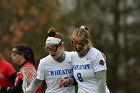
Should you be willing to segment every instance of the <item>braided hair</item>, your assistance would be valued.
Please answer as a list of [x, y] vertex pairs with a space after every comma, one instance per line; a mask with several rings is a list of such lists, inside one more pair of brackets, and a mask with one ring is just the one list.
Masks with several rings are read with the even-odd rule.
[[91, 47], [92, 47], [91, 38], [90, 34], [90, 30], [88, 26], [81, 26], [81, 27], [74, 29], [74, 30], [71, 36], [70, 35], [71, 38], [71, 40], [73, 36], [80, 37], [85, 39], [88, 40], [88, 46]]

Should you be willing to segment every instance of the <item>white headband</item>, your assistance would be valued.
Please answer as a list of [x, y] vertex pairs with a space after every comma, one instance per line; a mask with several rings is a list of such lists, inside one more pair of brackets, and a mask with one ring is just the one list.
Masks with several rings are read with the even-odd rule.
[[46, 41], [46, 44], [50, 43], [59, 44], [61, 40], [61, 39], [53, 37], [48, 37]]

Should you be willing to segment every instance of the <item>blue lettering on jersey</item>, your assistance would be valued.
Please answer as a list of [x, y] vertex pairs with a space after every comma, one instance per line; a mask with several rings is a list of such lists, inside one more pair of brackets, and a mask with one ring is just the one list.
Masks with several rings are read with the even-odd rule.
[[61, 70], [57, 70], [49, 71], [49, 75], [53, 76], [60, 75], [71, 74], [73, 69], [65, 69]]
[[82, 65], [74, 65], [73, 68], [75, 70], [79, 70], [86, 69], [90, 69], [90, 68], [89, 64], [84, 64]]

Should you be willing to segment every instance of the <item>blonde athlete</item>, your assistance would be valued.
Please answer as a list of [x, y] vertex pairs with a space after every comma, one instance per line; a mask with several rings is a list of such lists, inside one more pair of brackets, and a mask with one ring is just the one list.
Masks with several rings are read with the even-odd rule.
[[76, 51], [72, 61], [73, 67], [74, 76], [76, 80], [78, 83], [78, 93], [110, 93], [109, 90], [106, 85], [106, 73], [107, 69], [106, 64], [104, 57], [103, 57], [101, 52], [97, 49], [93, 47], [92, 46], [90, 42], [90, 36], [88, 27], [84, 26], [79, 27], [81, 28], [76, 28], [73, 32], [71, 37], [73, 46]]
[[[62, 86], [58, 84], [63, 81], [61, 81], [62, 78], [69, 79], [73, 82], [73, 79], [71, 79], [73, 75], [71, 60], [72, 53], [64, 51], [64, 46], [61, 34], [56, 32], [54, 28], [50, 28], [48, 33], [48, 37], [46, 41], [46, 44], [45, 49], [48, 53], [49, 51], [49, 55], [41, 59], [39, 64], [37, 72], [37, 76], [35, 80], [31, 84], [31, 85], [23, 91], [26, 93], [34, 93], [34, 92], [44, 79], [45, 79], [47, 85], [47, 89], [46, 89], [45, 93], [75, 93], [74, 86], [73, 87], [72, 83], [68, 85], [69, 86]], [[26, 80], [23, 81], [25, 81], [24, 83], [26, 84]]]
[[[78, 84], [78, 93], [110, 93], [109, 90], [106, 85], [106, 73], [107, 69], [105, 59], [106, 58], [98, 49], [94, 48], [90, 42], [90, 38], [89, 31], [88, 27], [84, 26], [79, 27], [81, 28], [76, 28], [73, 32], [71, 36], [72, 44], [76, 52], [73, 53], [73, 60], [72, 58], [73, 70], [74, 76]], [[65, 84], [69, 84], [70, 81], [68, 80], [62, 80], [66, 82], [61, 83], [61, 85]]]

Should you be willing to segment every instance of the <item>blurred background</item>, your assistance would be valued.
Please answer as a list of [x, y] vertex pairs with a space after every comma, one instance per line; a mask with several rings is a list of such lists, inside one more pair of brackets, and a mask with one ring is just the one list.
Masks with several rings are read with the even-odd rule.
[[[47, 32], [50, 27], [56, 28], [56, 31], [60, 32], [63, 34], [66, 50], [70, 51], [72, 50], [71, 46], [71, 42], [69, 38], [71, 34], [75, 27], [80, 27], [81, 25], [85, 25], [89, 26], [94, 47], [98, 48], [106, 55], [107, 59], [107, 65], [108, 69], [107, 78], [107, 84], [111, 92], [112, 93], [140, 93], [140, 34], [140, 0], [0, 0], [0, 49], [2, 53], [4, 58], [8, 61], [12, 63], [10, 56], [12, 46], [16, 44], [22, 43], [26, 43], [32, 46], [34, 51], [37, 65], [39, 63], [39, 59], [45, 56], [44, 47], [47, 35]], [[16, 69], [18, 70], [18, 67], [13, 64]]]

